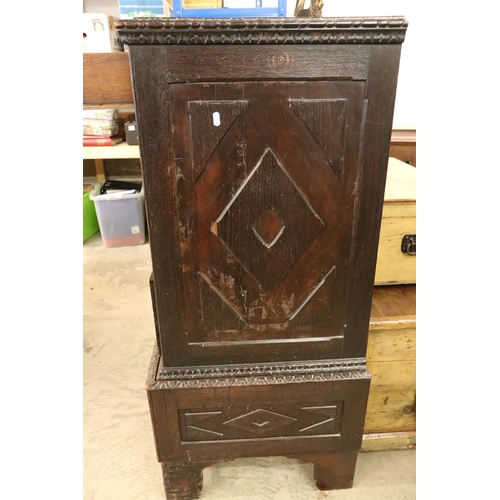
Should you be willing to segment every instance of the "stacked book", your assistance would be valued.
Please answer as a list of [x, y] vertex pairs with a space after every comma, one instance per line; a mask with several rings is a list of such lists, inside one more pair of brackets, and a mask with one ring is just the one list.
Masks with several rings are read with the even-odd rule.
[[83, 111], [83, 146], [112, 146], [123, 141], [123, 135], [119, 134], [118, 109], [89, 109]]

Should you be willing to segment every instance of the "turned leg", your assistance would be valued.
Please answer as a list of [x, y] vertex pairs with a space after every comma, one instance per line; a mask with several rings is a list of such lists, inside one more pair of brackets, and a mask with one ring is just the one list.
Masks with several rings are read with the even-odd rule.
[[162, 462], [163, 482], [167, 500], [191, 500], [199, 498], [203, 484], [203, 470], [204, 466], [199, 464], [188, 464], [176, 462]]
[[321, 490], [344, 489], [351, 488], [353, 484], [354, 475], [358, 451], [356, 452], [336, 453], [321, 455], [310, 455], [297, 457], [302, 461], [307, 462], [312, 462], [314, 465], [314, 478], [317, 488]]

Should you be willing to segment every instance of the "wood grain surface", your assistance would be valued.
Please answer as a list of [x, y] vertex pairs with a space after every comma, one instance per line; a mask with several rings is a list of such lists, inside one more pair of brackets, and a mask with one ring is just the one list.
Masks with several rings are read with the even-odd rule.
[[[377, 445], [373, 440], [366, 443], [367, 449], [382, 449], [385, 442], [390, 449], [405, 448], [415, 442], [416, 420], [416, 285], [401, 285], [397, 286], [379, 286], [374, 288], [367, 353], [367, 367], [372, 377], [364, 431], [365, 435], [373, 435], [370, 439], [379, 440]], [[382, 433], [414, 433], [412, 434], [398, 434], [394, 439]]]

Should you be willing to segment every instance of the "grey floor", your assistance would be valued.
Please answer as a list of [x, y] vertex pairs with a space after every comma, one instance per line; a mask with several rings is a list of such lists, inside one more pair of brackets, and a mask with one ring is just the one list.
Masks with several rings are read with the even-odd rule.
[[[151, 264], [148, 244], [134, 247], [105, 248], [98, 233], [83, 244], [83, 257], [84, 337], [83, 341], [84, 393], [84, 500], [110, 500], [165, 499], [160, 467], [156, 460], [152, 431], [144, 384], [155, 335], [149, 291]], [[408, 500], [416, 498], [416, 450], [368, 452], [359, 455], [353, 489], [322, 492], [317, 490], [313, 482], [313, 465], [282, 458], [241, 459], [207, 468], [204, 472], [204, 486], [200, 500], [309, 500], [327, 498], [342, 500]]]

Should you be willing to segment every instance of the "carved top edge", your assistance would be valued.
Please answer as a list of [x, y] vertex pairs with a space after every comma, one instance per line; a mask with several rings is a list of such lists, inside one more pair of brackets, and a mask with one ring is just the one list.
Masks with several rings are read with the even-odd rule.
[[302, 44], [306, 43], [335, 44], [356, 44], [403, 43], [408, 24], [403, 16], [388, 17], [319, 18], [232, 18], [228, 19], [206, 18], [138, 18], [127, 20], [116, 20], [115, 26], [123, 43], [130, 45], [183, 44]]

